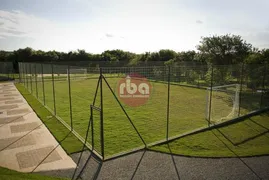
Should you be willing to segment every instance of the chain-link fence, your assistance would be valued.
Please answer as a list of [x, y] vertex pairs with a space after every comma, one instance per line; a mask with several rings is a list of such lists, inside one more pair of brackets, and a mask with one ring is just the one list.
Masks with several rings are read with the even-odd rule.
[[18, 76], [15, 72], [13, 67], [13, 63], [11, 62], [0, 62], [0, 81], [14, 80], [14, 79], [18, 78]]
[[48, 109], [69, 129], [90, 148], [94, 150], [101, 158], [106, 159], [120, 154], [129, 152], [161, 142], [213, 125], [228, 121], [255, 111], [269, 107], [269, 66], [265, 64], [261, 65], [251, 65], [209, 66], [149, 66], [127, 67], [99, 67], [29, 63], [19, 63], [20, 75], [20, 82]]

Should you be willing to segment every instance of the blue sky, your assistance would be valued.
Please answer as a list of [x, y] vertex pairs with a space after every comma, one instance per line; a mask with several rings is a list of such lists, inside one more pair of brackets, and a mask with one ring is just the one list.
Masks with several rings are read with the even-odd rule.
[[194, 50], [199, 42], [201, 36], [221, 35], [228, 33], [241, 35], [248, 42], [259, 48], [269, 48], [269, 1], [265, 0], [247, 1], [239, 0], [235, 1], [229, 0], [224, 1], [214, 0], [121, 0], [38, 0], [0, 0], [0, 49], [5, 50], [12, 50], [27, 47], [35, 48], [33, 49], [67, 51], [79, 49], [84, 49], [89, 52], [98, 53], [110, 49], [121, 49], [139, 53], [147, 51], [157, 51], [161, 49], [172, 49], [176, 51], [190, 50]]

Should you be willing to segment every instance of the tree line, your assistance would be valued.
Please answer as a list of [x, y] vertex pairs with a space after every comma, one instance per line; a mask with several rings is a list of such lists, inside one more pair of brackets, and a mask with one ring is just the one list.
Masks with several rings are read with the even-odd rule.
[[18, 62], [43, 62], [47, 63], [49, 62], [56, 63], [60, 62], [64, 64], [70, 62], [95, 62], [116, 63], [120, 63], [123, 65], [136, 65], [146, 63], [156, 64], [175, 65], [184, 62], [190, 64], [206, 65], [210, 64], [217, 65], [227, 65], [244, 63], [251, 64], [263, 64], [269, 62], [269, 49], [264, 49], [260, 50], [254, 47], [249, 43], [242, 39], [242, 36], [228, 34], [226, 35], [217, 35], [209, 37], [202, 37], [197, 47], [197, 51], [186, 51], [178, 52], [168, 49], [163, 49], [157, 52], [147, 52], [139, 54], [134, 53], [117, 49], [115, 50], [107, 50], [99, 54], [93, 54], [80, 49], [66, 53], [65, 52], [34, 50], [29, 47], [12, 51], [0, 51], [0, 61], [4, 61], [13, 62], [15, 70], [16, 68], [17, 70]]

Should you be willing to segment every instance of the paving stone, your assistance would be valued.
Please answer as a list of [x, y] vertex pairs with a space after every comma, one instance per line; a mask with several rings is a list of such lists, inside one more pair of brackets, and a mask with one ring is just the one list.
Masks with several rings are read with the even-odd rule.
[[3, 90], [3, 93], [16, 91], [16, 89], [5, 89], [7, 90]]
[[15, 116], [17, 117], [8, 117], [0, 118], [0, 124], [5, 124], [13, 122], [21, 122], [26, 120], [24, 118], [20, 116]]
[[57, 150], [54, 149], [58, 143], [49, 132], [42, 129], [45, 128], [40, 120], [32, 110], [31, 108], [17, 90], [13, 83], [12, 83], [6, 85], [0, 84], [0, 125], [1, 129], [0, 150], [0, 166], [1, 166], [18, 171], [26, 172], [30, 172], [36, 167], [35, 171], [58, 171], [56, 172], [69, 170], [73, 171], [76, 165], [72, 160], [60, 146], [58, 146]]
[[6, 91], [8, 92], [3, 92], [2, 95], [5, 95], [12, 94], [12, 91]]
[[8, 97], [12, 97], [21, 96], [18, 94], [6, 94], [3, 96]]
[[15, 89], [11, 86], [5, 86], [7, 87], [3, 87], [2, 90], [4, 90]]
[[0, 101], [13, 100], [15, 98], [11, 97], [0, 97]]
[[10, 149], [26, 146], [32, 145], [36, 144], [36, 143], [35, 139], [33, 135], [30, 134], [24, 137], [21, 136], [9, 138], [4, 139], [0, 139], [0, 150], [6, 149]]
[[8, 100], [10, 101], [5, 101], [5, 104], [12, 104], [19, 103], [23, 103], [23, 100]]
[[7, 111], [7, 115], [14, 115], [18, 114], [27, 113], [31, 111], [27, 108], [22, 108], [24, 109], [16, 109]]
[[4, 105], [0, 106], [1, 111], [2, 110], [6, 110], [16, 108], [19, 106], [17, 105]]
[[36, 122], [31, 122], [33, 123], [28, 123], [17, 125], [11, 125], [10, 127], [11, 133], [17, 133], [30, 131], [36, 128], [37, 129], [38, 129], [41, 127], [39, 126], [40, 124]]
[[25, 152], [21, 152], [16, 154], [16, 157], [18, 161], [19, 166], [21, 169], [26, 168], [32, 167], [36, 166], [42, 162], [42, 164], [43, 164], [60, 160], [62, 159], [61, 157], [56, 150], [55, 151], [53, 146], [49, 146], [47, 147], [41, 148], [33, 150], [30, 150]]

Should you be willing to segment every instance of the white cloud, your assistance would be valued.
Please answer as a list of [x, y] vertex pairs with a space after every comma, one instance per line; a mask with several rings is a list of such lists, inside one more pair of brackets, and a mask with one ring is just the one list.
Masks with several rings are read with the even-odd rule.
[[104, 35], [108, 38], [110, 38], [114, 37], [114, 35], [109, 33], [107, 33]]
[[0, 35], [5, 36], [15, 36], [34, 37], [38, 37], [44, 30], [44, 28], [53, 28], [54, 26], [52, 23], [45, 19], [39, 18], [32, 15], [30, 15], [20, 11], [10, 11], [12, 12], [0, 10], [0, 22], [3, 23], [2, 27], [3, 27], [0, 31]]
[[196, 23], [199, 24], [203, 24], [203, 21], [199, 20], [196, 20]]
[[25, 44], [25, 46], [30, 46], [37, 49], [52, 50], [54, 49], [64, 51], [72, 50], [80, 48], [82, 49], [86, 49], [88, 42], [90, 45], [91, 40], [97, 39], [98, 36], [101, 37], [97, 32], [89, 28], [89, 26], [85, 26], [85, 24], [80, 24], [76, 26], [73, 24], [56, 23], [43, 18], [37, 17], [33, 15], [18, 11], [13, 11], [9, 12], [0, 10], [0, 21], [2, 25], [0, 29], [0, 36], [5, 38], [12, 37], [21, 37], [35, 39], [29, 44]]
[[115, 49], [117, 48], [134, 52], [156, 51], [160, 49], [164, 49], [169, 48], [177, 51], [194, 49], [199, 42], [201, 36], [205, 36], [230, 33], [242, 35], [246, 40], [258, 46], [264, 46], [267, 42], [267, 34], [265, 28], [269, 28], [269, 22], [265, 22], [265, 17], [268, 17], [269, 13], [265, 11], [257, 12], [252, 10], [258, 5], [263, 10], [266, 5], [261, 3], [253, 4], [244, 1], [244, 8], [239, 8], [241, 3], [230, 1], [232, 0], [218, 2], [207, 0], [200, 2], [196, 1], [170, 0], [138, 0], [134, 1], [118, 0], [102, 0], [98, 1], [94, 0], [76, 0], [76, 4], [80, 4], [85, 12], [92, 12], [86, 17], [83, 16], [84, 21], [74, 20], [72, 13], [63, 20], [51, 19], [34, 15], [28, 12], [16, 11], [8, 11], [0, 10], [0, 38], [18, 37], [22, 38], [31, 38], [31, 41], [22, 42], [22, 47], [30, 46], [36, 49], [68, 51], [70, 50], [83, 49], [90, 52], [101, 52], [108, 49]]

